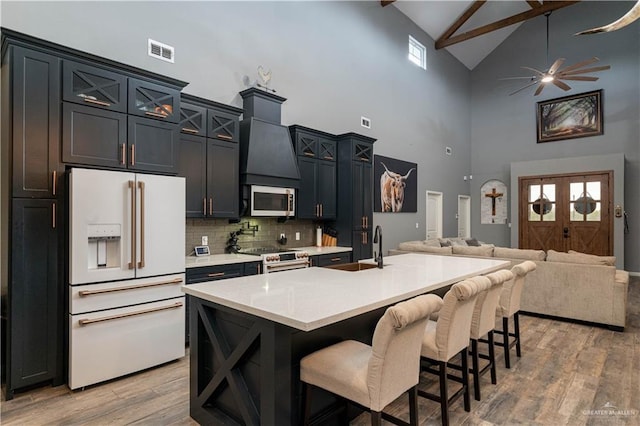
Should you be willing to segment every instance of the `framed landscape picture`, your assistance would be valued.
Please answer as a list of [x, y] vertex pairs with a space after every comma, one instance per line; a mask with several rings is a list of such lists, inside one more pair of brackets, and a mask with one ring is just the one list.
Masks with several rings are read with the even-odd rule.
[[543, 101], [537, 103], [537, 143], [599, 135], [603, 134], [602, 90], [595, 91]]
[[402, 212], [417, 212], [417, 164], [378, 155], [374, 155], [374, 211], [395, 213]]

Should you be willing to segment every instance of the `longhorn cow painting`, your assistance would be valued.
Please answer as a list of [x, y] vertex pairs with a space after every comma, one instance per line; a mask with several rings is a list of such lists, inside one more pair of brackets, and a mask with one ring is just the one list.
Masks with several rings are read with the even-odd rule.
[[417, 212], [417, 164], [378, 155], [374, 155], [374, 212], [390, 212], [394, 213], [403, 212]]

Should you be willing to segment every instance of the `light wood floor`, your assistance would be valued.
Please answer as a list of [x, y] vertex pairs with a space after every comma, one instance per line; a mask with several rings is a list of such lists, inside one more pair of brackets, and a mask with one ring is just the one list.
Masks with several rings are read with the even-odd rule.
[[[519, 360], [514, 354], [510, 371], [503, 367], [502, 350], [498, 347], [498, 385], [491, 385], [488, 374], [482, 378], [482, 402], [472, 400], [471, 413], [465, 413], [460, 399], [451, 408], [451, 424], [458, 425], [640, 425], [640, 278], [632, 278], [629, 291], [627, 326], [623, 333], [601, 328], [525, 316], [521, 316], [523, 355]], [[0, 423], [4, 425], [195, 425], [188, 412], [188, 362], [186, 358], [131, 376], [88, 388], [83, 391], [70, 391], [66, 386], [41, 388], [18, 394], [10, 401], [2, 401]], [[421, 425], [440, 425], [439, 404], [419, 397], [419, 410]], [[388, 411], [402, 416], [407, 413], [406, 396], [391, 404]], [[432, 376], [422, 376], [421, 387], [435, 387], [436, 383]], [[369, 415], [364, 414], [353, 421], [352, 426], [369, 424]], [[595, 410], [617, 412], [613, 414], [594, 413]]]

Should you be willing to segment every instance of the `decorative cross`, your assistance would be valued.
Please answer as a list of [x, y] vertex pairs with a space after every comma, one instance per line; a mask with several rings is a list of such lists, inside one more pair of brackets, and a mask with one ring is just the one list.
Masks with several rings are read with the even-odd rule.
[[496, 192], [496, 188], [492, 188], [492, 192], [491, 193], [487, 193], [486, 192], [485, 197], [490, 197], [492, 202], [492, 216], [496, 216], [496, 199], [503, 196], [505, 194]]

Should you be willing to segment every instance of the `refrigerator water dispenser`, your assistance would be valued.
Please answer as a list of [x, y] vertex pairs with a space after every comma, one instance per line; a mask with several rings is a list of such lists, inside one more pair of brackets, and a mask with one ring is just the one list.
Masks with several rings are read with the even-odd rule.
[[120, 267], [121, 263], [120, 257], [121, 233], [121, 224], [90, 224], [87, 229], [88, 243], [88, 268], [92, 269]]

